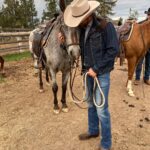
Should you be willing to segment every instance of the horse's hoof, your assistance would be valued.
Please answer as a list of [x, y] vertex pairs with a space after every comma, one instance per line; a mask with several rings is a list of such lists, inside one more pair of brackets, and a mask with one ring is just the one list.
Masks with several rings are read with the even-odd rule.
[[42, 93], [44, 92], [44, 89], [40, 89], [39, 92]]
[[60, 109], [58, 105], [59, 104], [55, 105], [54, 106], [53, 110], [54, 114], [59, 114], [60, 113]]
[[62, 108], [62, 112], [67, 113], [69, 112], [69, 109], [67, 108]]
[[130, 93], [129, 91], [128, 94], [130, 97], [134, 97], [135, 96], [133, 92]]
[[67, 113], [68, 113], [69, 110], [67, 104], [65, 103], [63, 104], [62, 105], [62, 112]]
[[48, 86], [52, 85], [48, 82], [46, 82], [46, 85]]
[[60, 113], [60, 110], [59, 109], [54, 109], [53, 111], [55, 115], [56, 113], [56, 115]]

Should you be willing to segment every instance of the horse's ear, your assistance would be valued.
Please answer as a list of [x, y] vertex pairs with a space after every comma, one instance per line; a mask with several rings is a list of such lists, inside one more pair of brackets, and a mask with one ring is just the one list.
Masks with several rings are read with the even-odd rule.
[[59, 0], [59, 6], [62, 12], [66, 11], [65, 10], [66, 6], [65, 0]]

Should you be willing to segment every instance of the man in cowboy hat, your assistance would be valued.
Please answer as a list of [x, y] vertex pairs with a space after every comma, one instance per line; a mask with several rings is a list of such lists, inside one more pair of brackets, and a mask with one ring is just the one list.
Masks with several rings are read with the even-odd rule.
[[[149, 81], [150, 73], [150, 49], [149, 49], [146, 54], [145, 57], [145, 67], [144, 71], [145, 69], [144, 74], [144, 83], [148, 85], [150, 85], [150, 79]], [[135, 80], [134, 84], [137, 85], [139, 85], [140, 81], [140, 77], [142, 69], [142, 66], [144, 59], [143, 57], [139, 62], [136, 68], [135, 76]], [[144, 20], [141, 22], [139, 23], [142, 23], [146, 21], [150, 20], [150, 8], [146, 11], [145, 12], [146, 16], [147, 15], [145, 20]]]
[[[74, 0], [66, 9], [64, 13], [64, 21], [67, 26], [74, 27], [80, 27], [80, 43], [81, 51], [82, 69], [83, 73], [88, 72], [87, 84], [88, 88], [88, 130], [86, 133], [79, 135], [79, 140], [87, 140], [99, 136], [99, 133], [101, 133], [101, 143], [97, 150], [110, 150], [112, 144], [111, 135], [111, 124], [110, 115], [108, 107], [108, 96], [110, 84], [110, 73], [112, 69], [113, 71], [114, 65], [114, 61], [116, 56], [118, 52], [118, 42], [116, 32], [114, 26], [110, 23], [104, 23], [101, 19], [101, 21], [97, 18], [94, 12], [100, 4], [99, 2], [93, 0], [87, 1], [89, 0]], [[105, 97], [105, 105], [101, 108], [96, 107], [93, 102], [93, 90], [94, 78], [97, 76], [98, 79], [103, 92]], [[96, 102], [100, 104], [101, 102], [101, 96], [100, 92], [96, 86], [96, 90], [95, 94], [96, 98]], [[58, 35], [61, 43], [62, 35]], [[101, 126], [101, 131], [99, 131], [99, 123]]]
[[145, 11], [145, 14], [147, 14], [147, 18], [149, 18], [150, 14], [150, 8], [147, 9], [149, 10]]

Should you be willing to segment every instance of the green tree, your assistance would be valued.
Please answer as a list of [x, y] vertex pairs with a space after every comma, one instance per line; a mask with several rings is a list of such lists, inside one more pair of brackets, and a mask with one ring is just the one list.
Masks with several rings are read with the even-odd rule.
[[129, 14], [128, 18], [130, 19], [134, 19], [137, 20], [139, 15], [138, 11], [136, 10], [134, 10], [130, 8], [129, 10]]
[[5, 0], [4, 3], [4, 5], [2, 5], [1, 13], [0, 14], [0, 19], [1, 21], [0, 24], [1, 22], [0, 26], [5, 27], [14, 27], [16, 23], [17, 17], [17, 15], [19, 11], [19, 1], [17, 0]]
[[35, 8], [34, 0], [20, 0], [20, 15], [18, 16], [22, 26], [26, 28], [31, 27], [33, 28], [37, 23], [39, 20], [37, 18], [37, 12]]
[[4, 4], [2, 5], [2, 9], [0, 11], [0, 26], [5, 27], [15, 28], [18, 27], [20, 28], [21, 27], [25, 28], [34, 27], [38, 20], [36, 17], [37, 15], [37, 10], [36, 12], [35, 7], [34, 0], [4, 0]]
[[53, 17], [56, 12], [57, 8], [56, 7], [57, 3], [56, 2], [58, 1], [54, 0], [45, 0], [46, 4], [46, 10], [43, 10], [43, 14], [42, 21], [46, 19], [49, 19]]
[[46, 10], [43, 10], [43, 14], [42, 21], [46, 19], [51, 19], [54, 15], [55, 13], [59, 12], [61, 8], [60, 8], [59, 4], [60, 6], [60, 1], [61, 1], [68, 5], [72, 0], [45, 0], [46, 4]]
[[[103, 16], [113, 15], [114, 13], [112, 11], [113, 8], [116, 4], [117, 0], [98, 0], [100, 3], [100, 5], [97, 10], [98, 14], [98, 15]], [[57, 8], [60, 0], [45, 0], [46, 4], [46, 12], [44, 9], [43, 13], [42, 22], [45, 19], [49, 19], [53, 17], [54, 13], [58, 12], [57, 11]], [[72, 3], [72, 0], [63, 0], [61, 1], [65, 1], [66, 5], [70, 4], [71, 1]]]
[[114, 15], [114, 13], [112, 11], [113, 7], [116, 6], [116, 2], [118, 1], [114, 0], [110, 0], [110, 2], [108, 2], [105, 0], [98, 0], [100, 3], [100, 5], [97, 10], [98, 11], [98, 15], [105, 17], [107, 17], [109, 15]]

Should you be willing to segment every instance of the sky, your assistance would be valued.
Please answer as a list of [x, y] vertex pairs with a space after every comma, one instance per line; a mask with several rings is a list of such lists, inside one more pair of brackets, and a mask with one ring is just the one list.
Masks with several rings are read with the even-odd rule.
[[[150, 0], [118, 0], [116, 4], [116, 5], [113, 10], [115, 13], [115, 15], [113, 16], [111, 16], [111, 18], [116, 19], [120, 17], [124, 18], [125, 20], [128, 17], [129, 13], [129, 9], [132, 8], [133, 10], [137, 10], [139, 13], [139, 20], [144, 19], [146, 15], [145, 16], [144, 11], [148, 9], [150, 6]], [[41, 17], [42, 15], [43, 10], [45, 7], [45, 5], [44, 0], [34, 0], [35, 2], [36, 8], [38, 12], [38, 17]], [[0, 0], [0, 6], [2, 5], [3, 1], [4, 0]]]
[[150, 7], [150, 0], [118, 0], [116, 5], [113, 10], [114, 10], [115, 14], [115, 15], [111, 17], [114, 18], [121, 17], [125, 19], [128, 17], [129, 13], [129, 9], [132, 8], [133, 10], [137, 10], [139, 14], [139, 20], [140, 20], [146, 17], [147, 16], [143, 13]]

